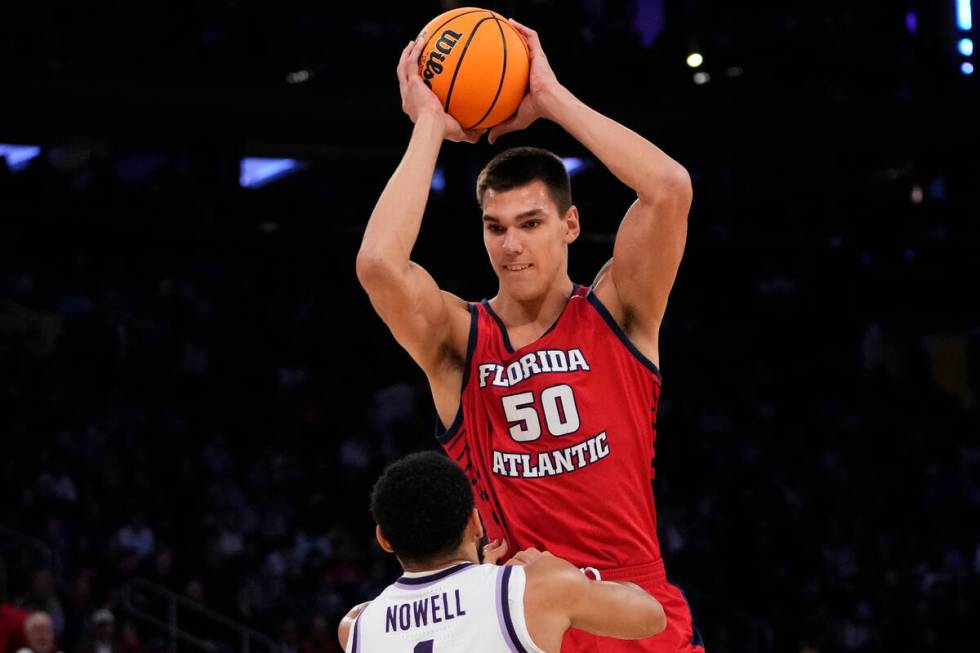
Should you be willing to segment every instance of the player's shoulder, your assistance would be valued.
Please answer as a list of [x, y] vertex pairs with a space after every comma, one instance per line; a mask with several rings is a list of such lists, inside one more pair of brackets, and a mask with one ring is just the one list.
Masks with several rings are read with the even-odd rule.
[[563, 604], [570, 598], [581, 592], [583, 585], [590, 581], [582, 574], [580, 570], [566, 560], [550, 555], [543, 555], [531, 564], [523, 567], [523, 571], [526, 577], [526, 585], [525, 594], [526, 600], [532, 603], [551, 604]]

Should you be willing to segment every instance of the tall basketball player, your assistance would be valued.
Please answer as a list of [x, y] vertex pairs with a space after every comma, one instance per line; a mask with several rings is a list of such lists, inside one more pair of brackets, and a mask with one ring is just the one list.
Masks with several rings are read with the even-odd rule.
[[485, 244], [499, 286], [495, 298], [471, 304], [445, 291], [410, 257], [420, 226], [437, 157], [443, 140], [476, 141], [481, 134], [462, 130], [423, 83], [416, 68], [421, 44], [407, 46], [397, 68], [404, 110], [415, 124], [407, 151], [381, 195], [367, 225], [357, 261], [357, 274], [373, 305], [394, 336], [426, 373], [444, 430], [438, 439], [471, 478], [489, 537], [509, 542], [515, 550], [530, 547], [548, 550], [578, 567], [598, 567], [605, 579], [631, 579], [659, 600], [666, 612], [669, 626], [659, 635], [636, 644], [600, 638], [572, 629], [566, 634], [563, 651], [643, 650], [664, 653], [704, 651], [682, 592], [667, 581], [656, 532], [657, 524], [652, 489], [657, 408], [661, 389], [658, 333], [685, 245], [692, 190], [688, 172], [645, 138], [586, 106], [557, 81], [535, 32], [511, 21], [527, 40], [531, 59], [530, 90], [514, 117], [490, 131], [490, 141], [544, 117], [558, 124], [592, 152], [637, 197], [621, 222], [610, 259], [589, 287], [573, 283], [568, 274], [568, 247], [580, 234], [580, 215], [572, 202], [569, 179], [559, 157], [535, 148], [509, 149], [488, 162], [476, 184]]
[[533, 550], [520, 552], [507, 567], [479, 563], [478, 546], [484, 532], [467, 476], [451, 461], [436, 452], [415, 453], [391, 465], [375, 484], [370, 507], [377, 523], [376, 536], [383, 549], [396, 554], [406, 572], [371, 602], [355, 608], [341, 624], [338, 635], [348, 653], [400, 652], [433, 653], [491, 653], [498, 652], [559, 653], [564, 632], [572, 625], [596, 634], [631, 639], [647, 637], [663, 631], [666, 621], [662, 607], [650, 595], [631, 583], [594, 581], [564, 560]]

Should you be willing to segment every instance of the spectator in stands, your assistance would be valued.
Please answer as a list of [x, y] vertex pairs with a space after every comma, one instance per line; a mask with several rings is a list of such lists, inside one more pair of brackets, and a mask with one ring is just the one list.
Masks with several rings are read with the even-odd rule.
[[49, 615], [43, 612], [33, 612], [25, 619], [24, 628], [26, 646], [19, 649], [18, 653], [54, 653], [58, 651], [55, 640], [53, 621]]
[[25, 624], [31, 613], [6, 603], [0, 603], [0, 653], [12, 653], [24, 646], [27, 642]]
[[65, 626], [65, 613], [62, 605], [55, 592], [55, 586], [54, 579], [49, 569], [39, 569], [32, 572], [29, 591], [18, 600], [19, 605], [26, 609], [44, 611], [48, 616], [54, 629], [54, 636], [59, 638], [63, 634]]
[[119, 653], [120, 650], [115, 638], [115, 617], [109, 609], [100, 609], [93, 614], [91, 619], [92, 629], [80, 645], [78, 653]]
[[145, 517], [141, 511], [137, 511], [130, 522], [121, 528], [116, 535], [116, 542], [119, 548], [132, 554], [141, 561], [155, 552], [155, 535], [146, 522]]
[[330, 636], [326, 621], [323, 617], [319, 615], [313, 618], [311, 631], [309, 636], [304, 640], [301, 646], [301, 653], [337, 653], [336, 639]]

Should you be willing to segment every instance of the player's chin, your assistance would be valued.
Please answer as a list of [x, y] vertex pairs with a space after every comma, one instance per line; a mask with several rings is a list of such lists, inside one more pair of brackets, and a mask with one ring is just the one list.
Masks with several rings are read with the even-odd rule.
[[530, 275], [507, 278], [502, 278], [502, 284], [507, 290], [509, 295], [518, 300], [532, 300], [540, 296], [545, 291], [540, 283]]

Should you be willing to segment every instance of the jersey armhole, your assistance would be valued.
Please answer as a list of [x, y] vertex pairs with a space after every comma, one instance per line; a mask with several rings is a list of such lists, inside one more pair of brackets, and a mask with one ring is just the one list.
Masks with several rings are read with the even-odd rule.
[[366, 607], [355, 619], [350, 629], [345, 649], [346, 653], [358, 653], [359, 649], [359, 642], [360, 638], [359, 633], [359, 627], [360, 621], [367, 609]]
[[527, 628], [525, 609], [526, 574], [524, 568], [519, 566], [505, 566], [499, 569], [497, 600], [499, 609], [500, 627], [504, 638], [510, 646], [510, 650], [520, 653], [544, 653], [542, 649], [535, 644]]
[[639, 351], [622, 329], [607, 309], [598, 298], [593, 289], [590, 289], [586, 296], [589, 302], [606, 323], [607, 325], [632, 355], [637, 360], [662, 381], [662, 376], [660, 371], [656, 364]]
[[473, 303], [467, 303], [467, 308], [470, 313], [470, 326], [460, 392], [460, 400], [455, 419], [448, 429], [444, 429], [437, 414], [435, 436], [439, 443], [446, 446], [455, 439], [461, 428], [463, 420], [463, 395], [470, 378], [471, 364], [477, 341], [478, 309]]

